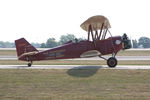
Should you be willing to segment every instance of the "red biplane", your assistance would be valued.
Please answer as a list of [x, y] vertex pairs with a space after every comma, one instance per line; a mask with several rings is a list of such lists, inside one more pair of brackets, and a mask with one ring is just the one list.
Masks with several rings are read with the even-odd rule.
[[[29, 43], [23, 38], [19, 39], [15, 41], [18, 60], [26, 61], [30, 62], [28, 64], [29, 68], [32, 65], [33, 61], [47, 60], [62, 59], [78, 58], [87, 57], [91, 57], [98, 56], [101, 58], [106, 60], [109, 67], [115, 67], [117, 64], [117, 60], [115, 57], [119, 50], [120, 51], [122, 49], [129, 49], [131, 46], [130, 40], [128, 38], [126, 34], [125, 33], [122, 37], [120, 36], [112, 36], [109, 30], [110, 26], [111, 27], [109, 22], [107, 18], [103, 16], [99, 15], [100, 16], [95, 16], [91, 17], [81, 24], [81, 28], [86, 31], [87, 31], [88, 35], [88, 36], [87, 40], [83, 40], [79, 41], [76, 39], [75, 38], [75, 42], [71, 41], [69, 41], [66, 43], [60, 46], [47, 50], [43, 51], [39, 51]], [[108, 54], [112, 54], [112, 56], [108, 59], [104, 58], [103, 55], [107, 55]]]

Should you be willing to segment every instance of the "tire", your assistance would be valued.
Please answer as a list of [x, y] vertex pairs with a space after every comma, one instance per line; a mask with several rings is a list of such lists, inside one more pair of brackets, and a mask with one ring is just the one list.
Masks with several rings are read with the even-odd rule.
[[32, 64], [30, 63], [28, 63], [28, 67], [31, 67]]
[[116, 58], [114, 57], [110, 57], [107, 61], [107, 65], [112, 68], [115, 67], [116, 67], [116, 66], [118, 62]]

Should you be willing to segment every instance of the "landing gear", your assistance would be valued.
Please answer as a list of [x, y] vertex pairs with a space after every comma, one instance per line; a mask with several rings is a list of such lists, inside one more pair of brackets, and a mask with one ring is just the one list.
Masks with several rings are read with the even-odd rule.
[[107, 65], [110, 67], [116, 67], [116, 66], [118, 62], [116, 58], [114, 57], [110, 57], [107, 61]]
[[115, 67], [116, 67], [116, 66], [118, 62], [116, 58], [115, 59], [115, 55], [111, 55], [113, 56], [108, 59], [104, 58], [105, 57], [99, 56], [99, 57], [107, 61], [107, 65], [112, 68]]
[[31, 67], [32, 65], [32, 60], [29, 64], [28, 62], [28, 67]]

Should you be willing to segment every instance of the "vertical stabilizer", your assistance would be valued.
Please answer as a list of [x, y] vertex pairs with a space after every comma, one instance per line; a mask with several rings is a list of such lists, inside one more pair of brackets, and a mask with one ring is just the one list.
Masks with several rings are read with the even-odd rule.
[[22, 54], [35, 51], [39, 51], [34, 47], [27, 41], [23, 38], [20, 39], [16, 40], [15, 41], [16, 48], [17, 54], [17, 55], [19, 58]]

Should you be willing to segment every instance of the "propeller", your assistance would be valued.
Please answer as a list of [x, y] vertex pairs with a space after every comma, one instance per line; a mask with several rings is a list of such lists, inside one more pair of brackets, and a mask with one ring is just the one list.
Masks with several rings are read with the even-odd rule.
[[126, 33], [124, 33], [122, 37], [123, 46], [123, 50], [128, 49], [132, 48], [131, 47], [131, 41], [128, 37]]

